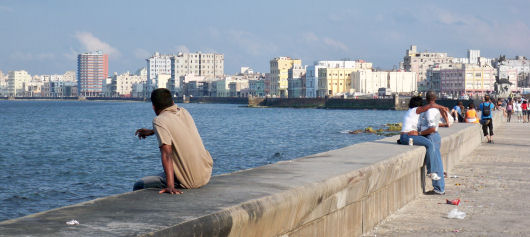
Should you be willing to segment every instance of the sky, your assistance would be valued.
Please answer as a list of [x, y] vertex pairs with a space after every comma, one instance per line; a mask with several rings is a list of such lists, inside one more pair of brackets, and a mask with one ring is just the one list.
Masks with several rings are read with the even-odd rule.
[[402, 61], [406, 50], [412, 45], [418, 45], [418, 51], [445, 52], [454, 57], [466, 57], [467, 49], [479, 49], [483, 57], [497, 57], [502, 53], [511, 58], [517, 55], [530, 56], [530, 0], [479, 1], [463, 0], [349, 1], [299, 1], [295, 0], [241, 1], [232, 0], [218, 1], [127, 1], [123, 0], [55, 1], [0, 0], [0, 69], [5, 73], [11, 70], [26, 70], [32, 74], [61, 74], [68, 70], [76, 70], [76, 54], [103, 49], [109, 56], [109, 73], [133, 71], [146, 66], [146, 59], [156, 51], [166, 54], [197, 51], [221, 53], [225, 55], [225, 74], [235, 74], [243, 66], [248, 66], [259, 72], [268, 72], [270, 59], [281, 56], [300, 58], [303, 64], [310, 65], [319, 60], [364, 59], [383, 69], [391, 69]]

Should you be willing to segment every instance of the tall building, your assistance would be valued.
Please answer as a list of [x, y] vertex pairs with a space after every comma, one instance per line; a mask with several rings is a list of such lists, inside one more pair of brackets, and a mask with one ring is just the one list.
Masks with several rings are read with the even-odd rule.
[[480, 54], [480, 50], [471, 50], [470, 48], [467, 52], [467, 56], [470, 64], [477, 64], [478, 66], [479, 62]]
[[224, 77], [224, 54], [208, 53], [197, 52], [195, 53], [179, 53], [175, 56], [170, 56], [170, 70], [172, 85], [175, 88], [170, 88], [172, 91], [177, 92], [181, 89], [181, 83], [179, 79], [180, 77], [188, 75], [200, 76], [205, 78], [209, 80]]
[[271, 75], [270, 94], [273, 96], [288, 97], [288, 79], [289, 69], [293, 68], [294, 65], [301, 65], [301, 59], [293, 59], [289, 57], [278, 57], [270, 60], [270, 77]]
[[410, 49], [406, 50], [406, 54], [403, 61], [403, 66], [404, 70], [417, 73], [418, 91], [425, 91], [432, 87], [428, 84], [427, 77], [427, 70], [435, 64], [445, 64], [453, 62], [453, 58], [447, 56], [447, 53], [433, 52], [418, 52], [416, 45], [411, 45]]
[[106, 87], [106, 80], [108, 76], [108, 55], [103, 53], [102, 51], [95, 51], [97, 52], [79, 54], [78, 57], [77, 73], [78, 85], [78, 92], [80, 96], [90, 97], [97, 96], [101, 96], [104, 91], [104, 87]]
[[23, 70], [19, 70], [21, 71], [9, 71], [8, 74], [8, 88], [7, 92], [8, 96], [24, 96], [25, 90], [24, 90], [26, 85], [30, 83], [32, 79], [28, 72]]
[[[158, 77], [165, 79], [167, 74], [167, 78], [171, 76], [171, 59], [172, 55], [165, 55], [158, 53], [160, 52], [155, 52], [152, 56], [146, 59], [147, 67], [147, 81], [144, 86], [144, 97], [150, 97], [151, 91], [158, 88], [157, 85], [163, 84], [156, 81]], [[167, 88], [170, 89], [172, 88]]]

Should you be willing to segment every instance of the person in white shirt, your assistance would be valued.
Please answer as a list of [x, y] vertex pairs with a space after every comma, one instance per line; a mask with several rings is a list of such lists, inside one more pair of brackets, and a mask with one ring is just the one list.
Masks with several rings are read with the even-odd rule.
[[[431, 165], [431, 172], [435, 173], [441, 178], [438, 180], [433, 180], [433, 185], [434, 189], [426, 194], [441, 195], [445, 195], [444, 169], [441, 157], [440, 149], [441, 143], [441, 138], [438, 132], [438, 126], [448, 126], [448, 124], [441, 123], [442, 118], [448, 122], [447, 113], [442, 113], [437, 109], [431, 108], [425, 112], [420, 115], [419, 122], [419, 135], [425, 136], [427, 138], [432, 141], [435, 146], [435, 156]], [[432, 91], [427, 92], [426, 97], [428, 104], [435, 104], [436, 94]]]
[[513, 105], [514, 116], [515, 114], [516, 116], [518, 121], [521, 122], [522, 122], [523, 117], [522, 112], [522, 103], [520, 98], [516, 99]]
[[434, 143], [426, 137], [418, 135], [418, 126], [420, 114], [427, 111], [432, 108], [441, 110], [447, 113], [447, 108], [440, 106], [436, 104], [429, 104], [425, 106], [421, 106], [422, 104], [422, 98], [419, 96], [415, 96], [410, 99], [409, 106], [409, 110], [405, 114], [403, 118], [402, 128], [400, 136], [400, 144], [408, 145], [411, 138], [414, 145], [420, 145], [426, 148], [425, 164], [426, 162], [427, 172], [428, 176], [433, 180], [433, 186], [435, 181], [442, 179], [436, 172], [432, 172], [432, 164], [436, 163], [436, 147]]

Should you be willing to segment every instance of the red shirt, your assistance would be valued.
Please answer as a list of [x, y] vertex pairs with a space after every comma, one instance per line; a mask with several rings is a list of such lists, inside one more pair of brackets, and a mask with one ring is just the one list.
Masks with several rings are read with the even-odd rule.
[[522, 109], [523, 110], [527, 110], [528, 108], [528, 103], [524, 103], [521, 105]]

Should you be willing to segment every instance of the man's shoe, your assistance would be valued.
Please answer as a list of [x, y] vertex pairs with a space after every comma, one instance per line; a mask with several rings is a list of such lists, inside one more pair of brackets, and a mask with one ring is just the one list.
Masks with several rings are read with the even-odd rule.
[[430, 177], [431, 179], [436, 181], [442, 179], [435, 173], [430, 173], [429, 175], [429, 179]]
[[426, 195], [445, 195], [445, 192], [440, 192], [435, 190], [432, 190], [427, 192], [423, 193]]

